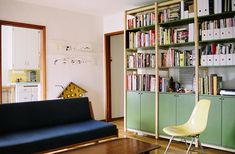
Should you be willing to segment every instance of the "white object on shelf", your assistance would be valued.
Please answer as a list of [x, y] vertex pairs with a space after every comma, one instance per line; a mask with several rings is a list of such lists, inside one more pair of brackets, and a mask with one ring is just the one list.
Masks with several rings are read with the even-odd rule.
[[226, 59], [227, 57], [227, 63], [225, 64], [229, 65], [233, 65], [233, 54], [227, 54]]
[[220, 65], [220, 59], [219, 55], [213, 55], [213, 65]]
[[210, 66], [214, 65], [214, 56], [212, 55], [207, 55], [207, 65]]
[[36, 101], [40, 100], [40, 88], [39, 83], [16, 83], [15, 90], [15, 101], [18, 102], [23, 102]]
[[207, 56], [207, 55], [201, 55], [201, 66], [207, 66], [207, 61], [208, 63]]

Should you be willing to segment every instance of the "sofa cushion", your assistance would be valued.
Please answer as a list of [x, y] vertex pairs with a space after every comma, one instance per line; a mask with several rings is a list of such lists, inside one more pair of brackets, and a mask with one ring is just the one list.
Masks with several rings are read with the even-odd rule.
[[100, 121], [92, 120], [82, 122], [69, 124], [58, 126], [39, 129], [17, 132], [7, 135], [0, 135], [0, 153], [25, 153], [23, 154], [36, 152], [64, 146], [78, 143], [95, 139], [113, 135], [117, 134], [117, 129], [115, 125], [108, 123]]
[[89, 101], [87, 97], [82, 98], [70, 99], [45, 100], [47, 101], [30, 102], [22, 103], [6, 104], [0, 105], [0, 121], [1, 125], [0, 130], [0, 134], [9, 133], [17, 131], [21, 131], [29, 129], [34, 129], [57, 125], [88, 120], [92, 119], [90, 114]]

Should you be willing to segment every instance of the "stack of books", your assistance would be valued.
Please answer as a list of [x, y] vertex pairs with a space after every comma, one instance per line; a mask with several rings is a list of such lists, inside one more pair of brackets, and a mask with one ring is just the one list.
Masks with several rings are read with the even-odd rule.
[[154, 92], [155, 90], [155, 84], [156, 80], [155, 75], [145, 74], [129, 74], [131, 75], [127, 75], [127, 90], [130, 91], [150, 91]]
[[156, 63], [155, 60], [155, 53], [132, 53], [128, 55], [127, 56], [127, 68], [155, 68]]
[[132, 48], [136, 48], [147, 47], [154, 46], [155, 44], [155, 32], [154, 30], [150, 30], [148, 31], [143, 31], [133, 32], [129, 32], [129, 46], [130, 50]]
[[131, 18], [127, 20], [127, 29], [137, 28], [147, 26], [154, 25], [155, 21], [155, 13], [153, 12], [145, 12], [147, 13], [136, 14], [138, 15], [134, 16]]
[[180, 13], [180, 4], [175, 4], [177, 5], [173, 5], [166, 9], [160, 11], [159, 14], [159, 23], [163, 23], [171, 21], [179, 20], [181, 18]]
[[166, 28], [160, 27], [160, 40], [159, 38], [160, 42], [159, 41], [160, 45], [164, 45], [180, 43], [184, 43], [188, 42], [189, 38], [189, 35], [188, 28]]
[[190, 66], [195, 66], [195, 50], [185, 50], [181, 51], [177, 49], [169, 48], [169, 50], [163, 50], [161, 54], [161, 67], [176, 67], [181, 66], [179, 67]]
[[210, 76], [207, 75], [203, 77], [199, 77], [199, 94], [213, 95], [217, 95], [220, 94], [220, 91], [223, 87], [223, 83], [222, 76], [218, 76], [217, 74], [210, 74]]

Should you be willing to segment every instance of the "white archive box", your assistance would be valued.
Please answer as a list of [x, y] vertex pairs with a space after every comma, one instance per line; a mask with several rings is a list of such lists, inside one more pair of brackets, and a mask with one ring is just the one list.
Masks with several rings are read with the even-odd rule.
[[235, 54], [233, 54], [233, 65], [235, 65]]
[[226, 28], [221, 28], [220, 31], [220, 38], [223, 39], [227, 38], [226, 35]]
[[201, 66], [207, 66], [207, 55], [201, 55]]
[[[213, 30], [213, 39], [220, 39], [220, 29], [215, 29]], [[234, 35], [235, 35], [235, 31], [234, 31]], [[235, 30], [235, 29], [234, 30]]]
[[207, 30], [202, 30], [202, 40], [208, 40], [207, 35]]
[[233, 55], [235, 54], [228, 54], [226, 55], [227, 61], [227, 63], [225, 64], [229, 65], [233, 65]]
[[213, 64], [216, 65], [220, 65], [220, 56], [216, 54], [217, 55], [213, 55]]
[[226, 27], [228, 28], [224, 28], [226, 29], [225, 32], [226, 38], [232, 38], [233, 36], [233, 27]]
[[214, 36], [213, 31], [215, 30], [211, 29], [209, 30], [207, 30], [207, 40], [213, 40], [214, 38], [214, 37], [213, 34]]
[[227, 62], [225, 61], [227, 61], [226, 54], [222, 54], [218, 55], [220, 56], [220, 65], [226, 65]]
[[233, 31], [233, 37], [235, 37], [235, 27], [232, 27]]
[[214, 56], [212, 55], [207, 55], [207, 65], [210, 66], [215, 65], [213, 64], [214, 62]]

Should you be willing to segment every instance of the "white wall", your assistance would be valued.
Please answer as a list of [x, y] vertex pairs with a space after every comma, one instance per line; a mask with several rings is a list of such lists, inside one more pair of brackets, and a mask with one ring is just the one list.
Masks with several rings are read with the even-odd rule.
[[[103, 30], [103, 21], [101, 17], [99, 17], [72, 12], [40, 6], [33, 5], [15, 1], [4, 0], [0, 0], [0, 19], [5, 20], [28, 23], [34, 24], [45, 25], [47, 34], [46, 36], [47, 42], [47, 91], [48, 99], [53, 99], [57, 97], [61, 90], [60, 88], [55, 86], [56, 84], [65, 86], [72, 81], [88, 91], [89, 98], [92, 102], [95, 116], [96, 119], [104, 119], [104, 89], [103, 50], [102, 34]], [[72, 44], [74, 48], [79, 44], [85, 42], [91, 43], [93, 49], [91, 53], [73, 52], [72, 54], [62, 51], [58, 51], [58, 46], [64, 45], [65, 43]], [[58, 58], [74, 56], [85, 56], [89, 56], [93, 58], [93, 62], [84, 64], [64, 64], [54, 65], [55, 58]]]
[[124, 10], [121, 12], [117, 13], [103, 17], [103, 32], [106, 33], [114, 32], [119, 31], [123, 31], [124, 29], [124, 14], [125, 14]]

